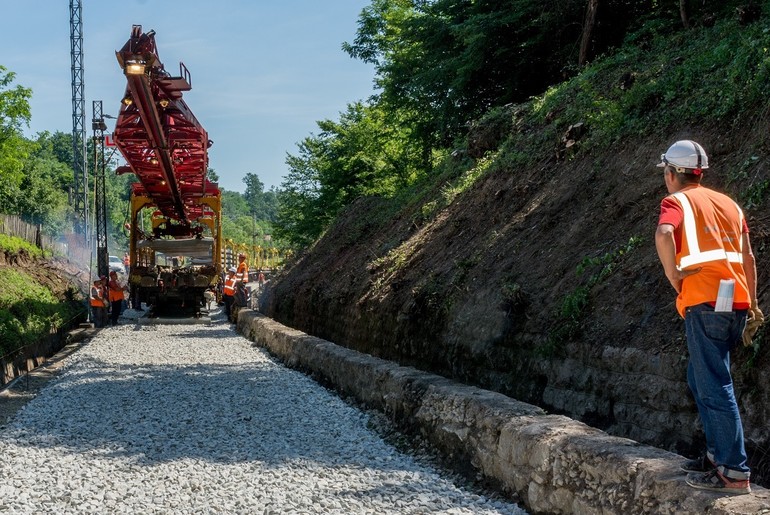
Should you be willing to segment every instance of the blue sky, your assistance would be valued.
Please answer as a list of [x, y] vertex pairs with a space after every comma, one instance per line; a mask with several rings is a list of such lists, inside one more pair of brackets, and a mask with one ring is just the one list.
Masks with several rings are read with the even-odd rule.
[[[169, 72], [177, 74], [181, 60], [191, 72], [192, 90], [184, 94], [186, 102], [215, 143], [209, 151], [210, 165], [220, 177], [220, 187], [243, 192], [245, 173], [256, 173], [268, 188], [280, 185], [286, 173], [285, 154], [297, 154], [297, 143], [318, 130], [316, 120], [337, 119], [348, 104], [373, 95], [374, 67], [348, 57], [341, 49], [341, 43], [354, 40], [359, 12], [370, 3], [366, 0], [82, 0], [86, 133], [91, 137], [92, 100], [102, 100], [104, 114], [117, 115], [126, 84], [114, 54], [129, 38], [133, 23], [142, 25], [144, 32], [154, 28], [160, 58]], [[3, 29], [0, 33], [0, 64], [16, 74], [15, 83], [32, 89], [32, 119], [27, 134], [32, 135], [42, 130], [72, 132], [72, 122], [69, 0], [28, 0], [3, 3]]]

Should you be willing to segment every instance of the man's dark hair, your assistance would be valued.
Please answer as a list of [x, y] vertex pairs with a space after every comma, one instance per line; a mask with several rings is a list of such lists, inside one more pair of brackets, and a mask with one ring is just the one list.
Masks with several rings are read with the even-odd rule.
[[679, 181], [683, 184], [699, 184], [702, 178], [702, 174], [684, 173], [675, 173], [679, 177]]
[[667, 170], [674, 174], [680, 184], [688, 185], [693, 184], [700, 184], [702, 177], [702, 173], [698, 174], [691, 173], [687, 172], [683, 173], [678, 173], [674, 167], [668, 167]]

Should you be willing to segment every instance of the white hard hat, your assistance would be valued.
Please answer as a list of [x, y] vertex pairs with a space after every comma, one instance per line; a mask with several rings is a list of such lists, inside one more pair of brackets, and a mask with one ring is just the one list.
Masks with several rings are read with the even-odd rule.
[[235, 273], [237, 272], [237, 269], [234, 267], [230, 267], [228, 270], [228, 272]]
[[[678, 173], [694, 173], [698, 174], [703, 170], [708, 168], [708, 157], [702, 146], [696, 142], [691, 140], [680, 140], [671, 145], [665, 154], [661, 154], [661, 162], [656, 166], [663, 167], [667, 165], [674, 167]], [[693, 172], [687, 172], [687, 170], [693, 170]]]

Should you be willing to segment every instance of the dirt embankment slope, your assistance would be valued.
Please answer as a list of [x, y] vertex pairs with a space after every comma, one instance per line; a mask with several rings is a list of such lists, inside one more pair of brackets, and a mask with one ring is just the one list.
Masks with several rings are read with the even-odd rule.
[[[88, 273], [77, 264], [62, 258], [45, 258], [32, 256], [25, 250], [14, 251], [0, 250], [0, 275], [9, 283], [0, 286], [6, 288], [0, 318], [0, 369], [3, 373], [2, 384], [41, 363], [64, 345], [67, 330], [86, 320], [86, 302], [90, 280]], [[37, 297], [43, 293], [43, 289], [50, 291], [52, 295]]]
[[[731, 131], [690, 128], [621, 143], [601, 154], [583, 152], [570, 159], [558, 158], [556, 144], [525, 167], [485, 175], [438, 213], [423, 217], [425, 204], [408, 208], [380, 223], [371, 213], [388, 211], [387, 199], [359, 199], [321, 240], [271, 284], [260, 310], [282, 323], [342, 345], [496, 391], [581, 420], [612, 433], [687, 454], [701, 449], [702, 436], [684, 374], [687, 357], [683, 324], [674, 310], [674, 293], [661, 272], [653, 241], [660, 199], [666, 194], [660, 169], [654, 167], [660, 155], [676, 139], [691, 138], [700, 141], [711, 154], [704, 184], [735, 193], [747, 184], [729, 181], [740, 163], [752, 162], [751, 177], [768, 177], [770, 169], [767, 113], [754, 114]], [[740, 349], [735, 356], [734, 373], [756, 480], [770, 478], [770, 458], [765, 453], [770, 446], [770, 378], [761, 372], [770, 366], [770, 352], [763, 336], [759, 349]], [[759, 265], [759, 303], [770, 311], [767, 247], [770, 242], [770, 220], [767, 197], [746, 212]]]
[[62, 300], [79, 296], [80, 301], [87, 295], [90, 284], [88, 272], [81, 267], [63, 258], [54, 257], [48, 258], [37, 258], [22, 250], [17, 252], [0, 251], [0, 267], [8, 267], [27, 274], [37, 282], [52, 291], [55, 296]]

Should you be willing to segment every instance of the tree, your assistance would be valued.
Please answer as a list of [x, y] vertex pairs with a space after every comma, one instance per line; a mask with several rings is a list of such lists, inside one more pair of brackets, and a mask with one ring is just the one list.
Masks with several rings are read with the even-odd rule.
[[579, 65], [582, 66], [588, 61], [588, 53], [596, 21], [596, 17], [599, 4], [599, 0], [588, 0], [588, 5], [582, 35], [579, 56]]
[[223, 189], [221, 194], [223, 218], [227, 218], [231, 220], [237, 219], [243, 216], [248, 216], [248, 206], [244, 197], [238, 192], [226, 190]]
[[41, 155], [34, 155], [25, 162], [23, 178], [19, 187], [19, 194], [16, 200], [15, 211], [32, 223], [41, 224], [45, 232], [52, 235], [61, 234], [66, 229], [67, 220], [71, 219], [72, 209], [68, 198], [67, 189], [71, 183], [72, 171], [69, 166], [52, 158]]
[[303, 247], [308, 245], [318, 237], [331, 219], [319, 201], [320, 197], [320, 188], [319, 173], [314, 163], [316, 153], [314, 149], [319, 144], [310, 136], [299, 144], [299, 156], [287, 155], [286, 163], [289, 167], [289, 171], [284, 180], [278, 198], [278, 215], [274, 226], [276, 235], [290, 244], [297, 247]]
[[31, 96], [31, 90], [20, 86], [11, 87], [16, 75], [0, 65], [0, 207], [1, 212], [9, 212], [9, 206], [13, 206], [13, 196], [20, 186], [23, 178], [23, 171], [24, 161], [32, 150], [32, 144], [21, 135], [22, 126], [28, 125], [30, 118], [30, 111], [29, 100]]
[[19, 132], [23, 126], [28, 125], [31, 116], [29, 103], [32, 93], [31, 89], [22, 87], [21, 85], [11, 88], [11, 84], [15, 78], [15, 74], [9, 71], [0, 64], [0, 139]]
[[447, 145], [464, 132], [469, 121], [477, 118], [491, 107], [521, 101], [542, 91], [562, 75], [566, 64], [576, 54], [575, 41], [579, 39], [582, 0], [489, 0], [485, 1], [451, 0], [422, 1], [412, 0], [375, 0], [361, 13], [355, 40], [342, 46], [351, 56], [373, 64], [376, 71], [376, 84], [382, 89], [381, 98], [385, 105], [414, 114], [411, 125], [414, 135], [422, 141], [426, 156], [435, 145]]
[[252, 246], [256, 245], [257, 229], [257, 220], [258, 214], [263, 203], [263, 197], [264, 183], [260, 180], [256, 174], [251, 173], [247, 173], [243, 180], [246, 185], [246, 190], [244, 194], [245, 199], [248, 206], [251, 219], [251, 242]]
[[324, 120], [316, 123], [322, 132], [305, 139], [299, 146], [299, 155], [288, 155], [286, 162], [290, 170], [282, 185], [282, 190], [278, 197], [278, 233], [299, 245], [312, 241], [343, 208], [359, 197], [373, 195], [390, 196], [415, 182], [421, 175], [422, 154], [419, 140], [415, 140], [403, 120], [406, 115], [397, 111], [387, 111], [379, 105], [368, 106], [359, 102], [349, 105], [338, 121]]
[[277, 216], [277, 202], [275, 198], [276, 193], [272, 190], [267, 192], [260, 191], [263, 186], [255, 174], [248, 174], [244, 181], [256, 179], [252, 185], [252, 189], [261, 192], [263, 206], [253, 210], [248, 195], [233, 191], [222, 189], [221, 197], [222, 205], [222, 234], [224, 239], [228, 239], [240, 244], [254, 245], [256, 239], [270, 233], [270, 220], [274, 220]]
[[244, 193], [244, 197], [248, 206], [250, 214], [255, 222], [259, 220], [274, 221], [276, 217], [275, 194], [274, 193], [264, 191], [264, 184], [255, 173], [247, 173], [243, 180], [246, 185], [246, 189]]

